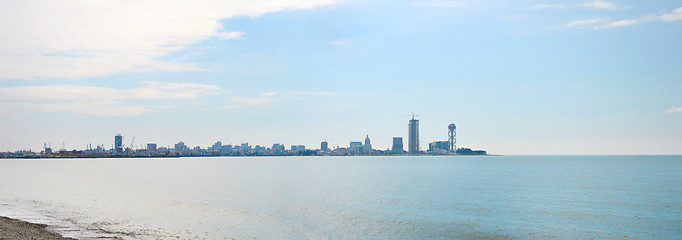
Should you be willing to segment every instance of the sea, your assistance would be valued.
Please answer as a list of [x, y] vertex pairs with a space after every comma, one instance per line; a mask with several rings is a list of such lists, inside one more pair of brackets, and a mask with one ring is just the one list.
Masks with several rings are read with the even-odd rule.
[[81, 239], [433, 239], [682, 239], [682, 156], [367, 156], [327, 157], [224, 157], [83, 159], [0, 159], [0, 215], [48, 225], [50, 229], [66, 236]]

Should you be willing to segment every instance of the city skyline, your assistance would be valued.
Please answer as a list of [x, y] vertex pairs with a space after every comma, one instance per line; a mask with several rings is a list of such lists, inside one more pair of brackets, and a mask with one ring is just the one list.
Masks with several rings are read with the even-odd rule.
[[[231, 146], [246, 148], [256, 147], [270, 150], [269, 144], [274, 149], [281, 147], [285, 148], [287, 144], [281, 142], [277, 142], [268, 144], [251, 144], [247, 141], [236, 143], [223, 143], [221, 139], [209, 146], [193, 145], [186, 145], [185, 141], [180, 141], [173, 144], [164, 146], [159, 144], [155, 141], [147, 142], [135, 142], [136, 138], [133, 136], [130, 144], [124, 144], [125, 136], [120, 134], [116, 134], [110, 148], [105, 144], [97, 144], [90, 143], [86, 144], [85, 148], [77, 149], [68, 149], [63, 141], [60, 148], [53, 148], [51, 143], [43, 143], [42, 152], [74, 151], [93, 150], [100, 152], [110, 152], [114, 154], [130, 153], [127, 151], [148, 150], [146, 151], [156, 152], [157, 148], [177, 151], [181, 151], [190, 149], [205, 150], [214, 150], [219, 149], [223, 146]], [[402, 143], [402, 137], [393, 137], [392, 146], [385, 149], [388, 152], [395, 154], [401, 153], [412, 154], [416, 154], [420, 152], [432, 151], [431, 143], [428, 143], [429, 149], [421, 149], [419, 144], [414, 144], [411, 142], [419, 140], [418, 136], [419, 130], [418, 120], [413, 113], [412, 117], [409, 121], [408, 126], [408, 133], [410, 141], [410, 146], [408, 150], [403, 150]], [[307, 149], [324, 151], [346, 148], [359, 153], [368, 154], [370, 150], [383, 150], [380, 148], [373, 148], [369, 135], [365, 135], [364, 144], [358, 141], [348, 140], [348, 145], [337, 144], [336, 146], [329, 147], [329, 142], [325, 139], [320, 142], [320, 148], [316, 150], [313, 146], [309, 148], [304, 145], [294, 143], [289, 145], [292, 151], [298, 148], [305, 150]], [[448, 142], [447, 146], [440, 146], [439, 149], [443, 149], [447, 152], [453, 152], [457, 149], [451, 149], [449, 142], [453, 140], [455, 136], [450, 134], [454, 132], [451, 128], [455, 124], [449, 124], [448, 127], [449, 140], [443, 142]], [[33, 149], [19, 149], [11, 152], [33, 151]], [[353, 148], [362, 146], [362, 150]], [[433, 143], [444, 141], [433, 140]], [[412, 138], [412, 134], [416, 134], [416, 138]], [[400, 138], [399, 145], [395, 141]], [[34, 151], [35, 154], [40, 151]]]
[[420, 115], [419, 148], [427, 150], [430, 142], [447, 140], [447, 124], [457, 123], [457, 146], [471, 147], [497, 154], [682, 154], [682, 61], [682, 4], [677, 1], [576, 0], [563, 2], [534, 0], [521, 2], [449, 0], [343, 1], [334, 0], [283, 2], [266, 0], [243, 3], [198, 1], [160, 4], [143, 0], [132, 2], [37, 1], [0, 2], [0, 129], [0, 152], [43, 148], [43, 142], [78, 150], [89, 144], [110, 144], [112, 134], [135, 137], [137, 142], [171, 146], [182, 140], [192, 146], [210, 146], [221, 138], [224, 143], [279, 143], [317, 146], [326, 138], [332, 148], [370, 135], [375, 149], [391, 149], [394, 137], [403, 137], [405, 151], [409, 146], [405, 115], [413, 110]]

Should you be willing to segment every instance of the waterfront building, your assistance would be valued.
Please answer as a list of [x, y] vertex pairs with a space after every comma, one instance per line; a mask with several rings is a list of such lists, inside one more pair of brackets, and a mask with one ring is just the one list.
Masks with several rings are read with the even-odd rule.
[[429, 144], [429, 151], [434, 152], [440, 152], [438, 153], [448, 152], [449, 150], [450, 142], [448, 141], [436, 141]]
[[409, 121], [408, 128], [408, 150], [410, 154], [416, 154], [420, 151], [419, 144], [419, 120], [415, 119], [413, 114], [411, 121], [410, 119]]
[[356, 142], [350, 142], [349, 149], [351, 153], [351, 154], [355, 155], [359, 155], [359, 154], [364, 152], [363, 150], [363, 146], [362, 142], [358, 142], [360, 141]]
[[123, 136], [121, 134], [117, 134], [115, 137], [115, 152], [121, 154], [119, 153], [123, 153], [123, 147], [122, 149], [123, 141]]
[[350, 142], [349, 148], [350, 146], [350, 148], [354, 148], [361, 147], [362, 146], [362, 142]]
[[213, 144], [212, 149], [212, 150], [216, 151], [220, 151], [222, 147], [222, 143], [221, 141], [217, 141], [217, 142]]
[[147, 150], [150, 152], [156, 152], [157, 150], [157, 144], [155, 143], [148, 143], [147, 146]]
[[328, 147], [328, 143], [327, 141], [323, 141], [322, 143], [321, 141], [321, 147], [320, 149], [325, 152], [326, 152], [330, 149]]
[[188, 149], [184, 142], [181, 141], [181, 142], [176, 143], [174, 146], [174, 151], [177, 152], [183, 152], [187, 150]]
[[276, 154], [281, 154], [285, 152], [285, 146], [281, 144], [277, 143], [276, 143], [272, 145], [271, 151]]
[[487, 155], [487, 152], [483, 150], [474, 150], [467, 148], [460, 148], [456, 150], [456, 153], [460, 155]]
[[368, 134], [365, 139], [365, 143], [363, 147], [364, 153], [369, 153], [372, 148], [372, 146], [370, 142], [370, 137], [369, 139]]
[[254, 147], [254, 151], [257, 153], [264, 153], [266, 150], [266, 148], [262, 146], [258, 145], [257, 145]]
[[393, 137], [393, 141], [392, 152], [394, 154], [401, 154], [404, 152], [403, 145], [403, 138], [401, 137]]
[[230, 143], [230, 145], [222, 145], [220, 149], [220, 153], [223, 154], [231, 154], [233, 151], [233, 147]]
[[241, 146], [240, 145], [242, 151], [245, 152], [251, 152], [251, 146], [247, 143], [249, 142], [244, 142], [246, 143], [242, 143]]
[[305, 151], [306, 149], [307, 148], [303, 145], [292, 145], [290, 149], [295, 152], [296, 151]]

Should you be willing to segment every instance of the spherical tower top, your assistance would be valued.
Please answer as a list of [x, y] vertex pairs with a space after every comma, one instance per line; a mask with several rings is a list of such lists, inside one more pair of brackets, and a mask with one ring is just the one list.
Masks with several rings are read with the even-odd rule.
[[448, 128], [449, 130], [453, 130], [457, 128], [456, 127], [454, 123], [453, 123], [449, 125]]

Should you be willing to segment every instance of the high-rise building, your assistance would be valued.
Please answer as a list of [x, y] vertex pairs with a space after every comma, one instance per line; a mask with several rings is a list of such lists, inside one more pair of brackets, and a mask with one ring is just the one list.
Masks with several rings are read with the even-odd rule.
[[147, 146], [147, 150], [150, 152], [156, 152], [157, 150], [157, 144], [155, 143], [148, 143]]
[[280, 154], [285, 152], [285, 146], [281, 144], [275, 143], [271, 148], [271, 150], [273, 153]]
[[359, 154], [364, 152], [363, 150], [363, 146], [362, 142], [358, 142], [360, 141], [356, 142], [350, 142], [349, 147], [350, 152], [355, 155], [359, 155]]
[[372, 148], [372, 146], [370, 142], [370, 138], [367, 136], [369, 135], [367, 135], [364, 141], [365, 143], [363, 147], [363, 149], [365, 153], [369, 153]]
[[217, 141], [217, 142], [213, 144], [212, 149], [212, 150], [216, 151], [220, 151], [222, 147], [222, 143], [221, 141]]
[[247, 143], [249, 142], [244, 142], [246, 143], [242, 143], [241, 146], [240, 146], [243, 152], [251, 152], [251, 146]]
[[326, 141], [322, 141], [321, 144], [321, 150], [325, 152], [329, 150], [328, 146], [328, 142], [325, 140]]
[[401, 154], [404, 152], [403, 145], [403, 138], [401, 137], [393, 137], [393, 141], [392, 152], [394, 154]]
[[410, 154], [417, 154], [419, 151], [419, 120], [415, 119], [413, 114], [411, 121], [410, 119], [409, 121], [408, 128], [408, 150]]
[[116, 153], [121, 153], [123, 152], [122, 143], [123, 140], [123, 136], [119, 134], [118, 133], [115, 137], [115, 149]]
[[182, 152], [187, 150], [187, 147], [184, 142], [181, 141], [181, 142], [176, 143], [174, 146], [175, 153], [176, 152]]
[[306, 150], [304, 145], [292, 145], [290, 149], [292, 150], [290, 151], [304, 151]]

